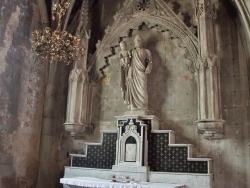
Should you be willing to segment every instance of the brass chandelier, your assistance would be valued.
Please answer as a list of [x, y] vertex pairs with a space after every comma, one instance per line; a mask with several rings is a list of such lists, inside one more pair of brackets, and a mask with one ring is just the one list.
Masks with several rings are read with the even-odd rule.
[[43, 31], [35, 30], [32, 34], [32, 51], [43, 58], [47, 59], [51, 61], [63, 61], [68, 64], [73, 62], [79, 59], [83, 54], [84, 48], [79, 45], [81, 40], [79, 36], [73, 35], [62, 29], [62, 19], [68, 9], [70, 5], [70, 0], [66, 0], [66, 3], [62, 0], [61, 3], [53, 3], [52, 12], [52, 20], [56, 21], [57, 25], [56, 29], [54, 31], [49, 27], [45, 27]]

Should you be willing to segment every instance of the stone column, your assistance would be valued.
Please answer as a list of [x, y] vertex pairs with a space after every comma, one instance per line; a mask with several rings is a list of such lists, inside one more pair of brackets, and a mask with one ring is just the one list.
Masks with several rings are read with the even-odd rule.
[[224, 120], [221, 119], [220, 85], [219, 62], [216, 53], [216, 48], [214, 28], [214, 20], [216, 17], [216, 13], [214, 5], [211, 0], [197, 0], [197, 10], [196, 14], [198, 22], [199, 52], [200, 56], [197, 61], [198, 100], [199, 100], [197, 126], [198, 124], [198, 132], [206, 138], [210, 139], [217, 138], [223, 138], [223, 126]]
[[206, 102], [207, 97], [206, 79], [206, 70], [207, 66], [206, 61], [204, 61], [201, 59], [199, 59], [197, 63], [197, 68], [198, 72], [197, 77], [198, 75], [198, 84], [199, 82], [198, 89], [198, 98], [199, 110], [198, 108], [199, 114], [198, 112], [200, 121], [201, 120], [203, 120], [207, 119], [207, 100]]
[[55, 165], [54, 158], [56, 153], [52, 150], [55, 150], [55, 139], [57, 128], [57, 118], [55, 106], [56, 102], [55, 102], [57, 90], [58, 80], [57, 78], [58, 64], [57, 62], [48, 63], [48, 71], [47, 82], [45, 90], [44, 103], [43, 116], [43, 120], [41, 130], [39, 158], [39, 168], [37, 188], [52, 187], [56, 186], [56, 168], [48, 170], [51, 166]]
[[83, 56], [76, 62], [74, 67], [70, 74], [69, 79], [68, 99], [67, 103], [67, 107], [66, 122], [64, 123], [66, 131], [70, 132], [71, 136], [76, 137], [80, 137], [84, 134], [86, 127], [91, 127], [90, 124], [92, 92], [91, 87], [88, 82], [88, 70], [87, 63], [88, 49], [88, 45], [90, 37], [90, 30], [88, 30], [88, 17], [89, 1], [87, 0], [82, 3], [80, 16], [79, 20], [79, 24], [76, 31], [77, 35], [81, 36], [82, 40], [81, 41], [81, 45], [85, 48], [85, 52]]
[[77, 68], [77, 66], [75, 66], [71, 72], [69, 78], [69, 85], [68, 94], [67, 107], [66, 122], [64, 123], [65, 127], [66, 130], [70, 132], [71, 136], [77, 136], [75, 135], [80, 134], [83, 132], [82, 109], [83, 111], [82, 105], [83, 107], [83, 91], [85, 80], [85, 76], [83, 68]]
[[65, 127], [65, 130], [70, 132], [71, 136], [76, 137], [82, 136], [84, 132], [86, 127], [91, 127], [91, 112], [92, 88], [88, 81], [87, 63], [88, 45], [89, 40], [90, 36], [90, 31], [87, 33], [86, 30], [82, 40], [82, 44], [86, 50], [84, 55], [80, 60], [76, 62], [74, 67], [71, 71], [69, 78], [69, 85], [68, 94], [67, 107], [66, 122], [64, 123]]

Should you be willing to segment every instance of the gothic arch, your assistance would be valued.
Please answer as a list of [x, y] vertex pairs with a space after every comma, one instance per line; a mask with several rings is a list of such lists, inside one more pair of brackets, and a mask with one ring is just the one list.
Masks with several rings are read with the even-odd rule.
[[123, 37], [128, 37], [128, 30], [138, 28], [143, 22], [149, 25], [156, 25], [163, 30], [169, 30], [173, 36], [179, 38], [182, 44], [182, 47], [186, 48], [189, 55], [189, 59], [194, 63], [198, 56], [198, 39], [185, 24], [173, 11], [164, 1], [160, 0], [151, 0], [151, 6], [147, 9], [143, 11], [138, 11], [135, 7], [137, 1], [132, 1], [128, 0], [124, 2], [124, 6], [114, 17], [115, 21], [112, 26], [108, 26], [105, 32], [106, 33], [102, 41], [100, 41], [96, 44], [97, 49], [91, 61], [91, 65], [95, 65], [97, 73], [99, 78], [105, 76], [105, 68], [110, 65], [104, 60], [113, 55], [112, 48], [117, 47], [119, 43], [119, 39]]

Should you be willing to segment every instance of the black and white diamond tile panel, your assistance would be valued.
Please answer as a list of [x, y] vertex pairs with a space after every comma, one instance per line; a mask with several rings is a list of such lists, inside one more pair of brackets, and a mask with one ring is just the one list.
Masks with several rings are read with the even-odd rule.
[[148, 156], [148, 161], [150, 168], [151, 171], [169, 172], [182, 173], [198, 173], [207, 174], [208, 172], [208, 162], [206, 161], [189, 161], [187, 160], [188, 156], [188, 148], [186, 147], [181, 146], [171, 147], [168, 146], [169, 142], [169, 133], [151, 133], [149, 136], [148, 141], [149, 145], [148, 147], [149, 151]]
[[115, 164], [116, 152], [116, 146], [117, 134], [115, 133], [103, 133], [103, 144], [101, 145], [88, 145], [87, 152], [87, 156], [85, 157], [73, 156], [72, 162], [72, 166], [77, 167], [99, 168], [107, 169], [111, 169], [113, 164]]
[[[188, 148], [183, 146], [169, 147], [169, 133], [149, 133], [148, 138], [148, 161], [151, 171], [162, 172], [188, 173], [195, 173], [208, 174], [208, 161], [188, 161]], [[103, 138], [103, 145], [89, 145], [87, 151], [87, 156], [85, 157], [73, 156], [72, 162], [72, 166], [76, 167], [99, 168], [107, 169], [111, 169], [115, 163], [116, 153], [116, 145], [117, 133], [104, 133]]]

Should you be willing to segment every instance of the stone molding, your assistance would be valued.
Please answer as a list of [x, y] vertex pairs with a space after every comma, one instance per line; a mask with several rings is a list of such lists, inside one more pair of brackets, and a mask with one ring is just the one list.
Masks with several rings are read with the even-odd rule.
[[218, 139], [223, 138], [223, 128], [224, 120], [222, 120], [221, 105], [220, 77], [219, 72], [220, 67], [219, 60], [215, 54], [211, 54], [213, 55], [208, 55], [202, 58], [199, 58], [196, 63], [196, 73], [198, 88], [198, 113], [197, 128], [199, 134], [203, 134], [204, 138], [211, 139]]
[[201, 121], [197, 121], [198, 131], [198, 133], [203, 135], [204, 138], [209, 139], [220, 139], [224, 137], [224, 134], [223, 125], [225, 121], [223, 120], [199, 120]]
[[84, 129], [84, 125], [82, 124], [78, 124], [67, 122], [65, 124], [64, 122], [65, 130], [68, 132], [70, 132], [71, 137], [79, 137], [82, 133], [83, 135]]
[[[212, 174], [206, 174], [208, 175], [200, 174], [183, 174], [164, 172], [148, 172], [148, 181], [151, 182], [161, 182], [177, 184], [185, 184], [186, 187], [199, 188], [212, 188], [213, 178]], [[86, 177], [96, 177], [97, 173], [99, 176], [99, 178], [108, 179], [114, 174], [114, 171], [109, 169], [105, 169], [85, 168], [79, 168], [66, 166], [65, 171], [64, 178], [81, 177], [79, 176]], [[137, 172], [132, 172], [134, 173], [130, 173], [130, 176], [134, 178], [137, 181], [147, 181], [147, 179], [144, 179], [144, 176]], [[119, 175], [123, 176], [128, 173], [121, 172], [117, 172], [117, 175]]]

